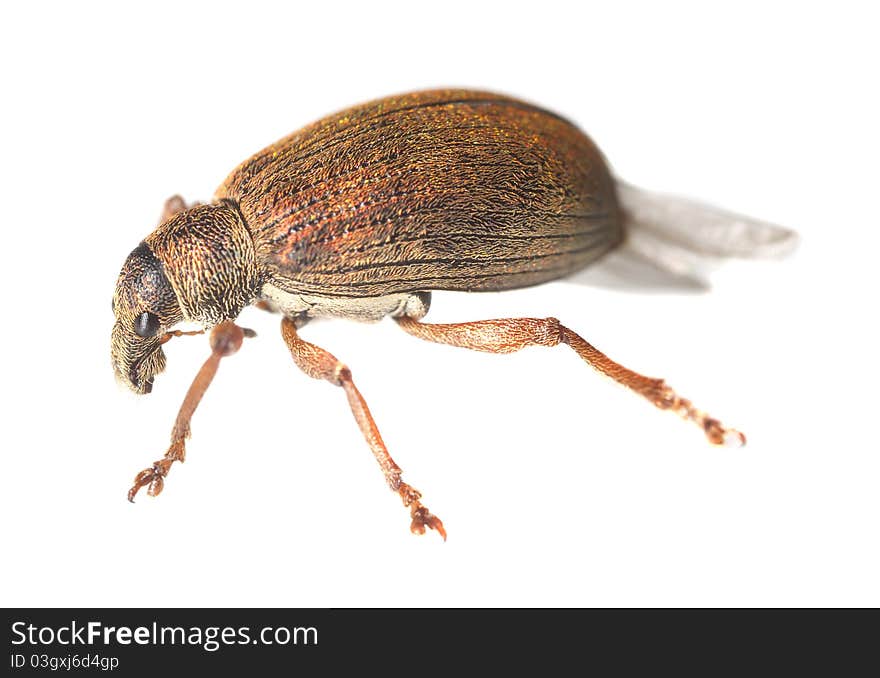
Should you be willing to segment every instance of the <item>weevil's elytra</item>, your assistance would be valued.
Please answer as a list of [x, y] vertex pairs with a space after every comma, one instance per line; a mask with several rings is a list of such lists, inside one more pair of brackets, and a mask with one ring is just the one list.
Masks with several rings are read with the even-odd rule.
[[[495, 291], [542, 283], [584, 268], [625, 241], [661, 248], [663, 256], [692, 239], [690, 250], [756, 254], [794, 239], [790, 231], [681, 202], [675, 220], [662, 214], [672, 202], [616, 182], [594, 142], [570, 122], [537, 106], [496, 94], [459, 90], [434, 90], [380, 99], [324, 118], [262, 150], [236, 168], [219, 187], [212, 203], [187, 206], [178, 196], [168, 201], [159, 226], [129, 255], [119, 277], [113, 301], [112, 363], [118, 379], [137, 393], [150, 392], [154, 376], [166, 366], [161, 345], [181, 333], [172, 326], [186, 320], [211, 330], [212, 352], [186, 396], [165, 457], [138, 475], [128, 497], [146, 485], [149, 494], [159, 494], [173, 461], [183, 461], [190, 419], [223, 358], [236, 351], [247, 333], [233, 323], [244, 307], [254, 304], [282, 312], [282, 336], [298, 366], [309, 375], [341, 387], [388, 484], [410, 510], [412, 532], [434, 529], [446, 538], [443, 523], [421, 503], [421, 494], [408, 484], [386, 448], [371, 413], [348, 368], [328, 352], [300, 338], [299, 331], [308, 318], [324, 316], [374, 321], [391, 315], [407, 333], [424, 340], [501, 354], [530, 346], [568, 345], [591, 366], [654, 403], [700, 425], [711, 442], [744, 442], [744, 436], [697, 409], [659, 379], [645, 377], [617, 364], [554, 318], [512, 318], [442, 325], [423, 323], [432, 290]], [[733, 221], [737, 227], [736, 249], [729, 245]]]
[[367, 298], [421, 290], [499, 290], [542, 282], [584, 267], [620, 242], [622, 233], [613, 181], [595, 145], [570, 123], [538, 108], [491, 94], [439, 91], [382, 100], [328, 118], [286, 138], [247, 160], [226, 179], [216, 197], [235, 200], [251, 232], [270, 284], [288, 292], [322, 297]]

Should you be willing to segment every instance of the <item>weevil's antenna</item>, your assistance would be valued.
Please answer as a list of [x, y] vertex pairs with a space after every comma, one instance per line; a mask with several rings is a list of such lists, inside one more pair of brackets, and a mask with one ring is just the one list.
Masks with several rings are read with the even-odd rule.
[[204, 334], [205, 330], [197, 330], [189, 331], [175, 330], [166, 333], [161, 337], [160, 341], [160, 345], [167, 343], [171, 339], [175, 337], [188, 336], [192, 336]]
[[[171, 444], [163, 458], [155, 462], [151, 467], [138, 473], [127, 496], [131, 503], [141, 487], [148, 486], [147, 494], [155, 497], [164, 489], [164, 479], [175, 461], [185, 462], [185, 440], [190, 437], [190, 423], [194, 413], [217, 371], [222, 358], [232, 355], [239, 350], [245, 337], [253, 337], [257, 334], [252, 330], [240, 327], [231, 321], [226, 321], [213, 328], [210, 335], [211, 356], [206, 360], [194, 379], [179, 410], [171, 435]], [[204, 331], [184, 332], [176, 331], [163, 335], [163, 343], [172, 337], [184, 334], [199, 334]]]

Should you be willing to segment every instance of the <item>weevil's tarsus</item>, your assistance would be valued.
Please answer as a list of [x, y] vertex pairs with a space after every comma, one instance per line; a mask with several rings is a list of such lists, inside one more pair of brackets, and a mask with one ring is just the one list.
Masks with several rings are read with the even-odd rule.
[[715, 445], [729, 447], [743, 447], [746, 443], [746, 438], [743, 433], [735, 429], [726, 427], [718, 420], [693, 406], [690, 400], [678, 396], [671, 388], [664, 386], [665, 392], [659, 402], [654, 403], [661, 409], [667, 409], [673, 411], [687, 421], [691, 421], [703, 430], [709, 442]]
[[231, 321], [226, 321], [214, 327], [209, 338], [212, 353], [200, 369], [188, 390], [177, 416], [171, 435], [171, 444], [163, 458], [154, 462], [152, 466], [138, 473], [128, 494], [129, 501], [133, 501], [139, 490], [146, 486], [148, 496], [157, 496], [164, 489], [164, 480], [174, 462], [184, 462], [186, 454], [185, 443], [191, 432], [190, 427], [191, 419], [205, 392], [214, 378], [222, 358], [232, 355], [239, 350], [244, 338], [252, 331], [243, 329]]
[[285, 317], [281, 324], [282, 335], [296, 365], [310, 377], [325, 380], [344, 389], [353, 415], [377, 462], [389, 487], [401, 497], [404, 506], [409, 507], [412, 521], [410, 529], [415, 534], [424, 534], [426, 527], [435, 530], [446, 540], [446, 532], [441, 520], [430, 512], [421, 502], [421, 493], [402, 480], [402, 471], [390, 455], [366, 402], [354, 383], [349, 368], [327, 351], [300, 338], [295, 321]]
[[449, 324], [430, 324], [404, 316], [396, 320], [405, 332], [423, 340], [492, 353], [512, 353], [528, 346], [551, 347], [566, 343], [586, 362], [600, 372], [639, 394], [660, 409], [673, 411], [699, 426], [712, 444], [726, 444], [733, 441], [745, 442], [745, 436], [737, 431], [723, 426], [720, 422], [694, 407], [689, 400], [681, 397], [661, 379], [647, 377], [631, 370], [610, 359], [575, 332], [564, 326], [555, 318], [508, 318]]

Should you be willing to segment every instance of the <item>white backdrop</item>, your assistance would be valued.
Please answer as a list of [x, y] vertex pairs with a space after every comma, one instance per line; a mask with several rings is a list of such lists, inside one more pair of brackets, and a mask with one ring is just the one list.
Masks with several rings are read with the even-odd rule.
[[[727, 9], [696, 3], [545, 3], [338, 4], [334, 3], [155, 3], [139, 12], [115, 4], [2, 10], [3, 154], [3, 468], [0, 604], [29, 606], [696, 605], [879, 605], [878, 499], [876, 274], [878, 257], [876, 21], [861, 4], [731, 3]], [[418, 342], [387, 322], [366, 326], [342, 321], [313, 323], [302, 334], [349, 363], [396, 460], [449, 530], [449, 540], [408, 534], [408, 514], [386, 487], [339, 390], [298, 373], [281, 341], [275, 316], [247, 310], [240, 321], [260, 334], [223, 365], [194, 420], [187, 463], [172, 470], [161, 498], [124, 501], [132, 476], [162, 454], [182, 395], [208, 351], [205, 338], [177, 339], [167, 346], [168, 366], [149, 397], [119, 391], [109, 365], [110, 298], [117, 273], [128, 252], [150, 231], [168, 194], [206, 200], [234, 165], [273, 140], [329, 112], [388, 93], [445, 85], [488, 88], [527, 98], [575, 120], [597, 141], [621, 177], [642, 186], [681, 193], [796, 228], [804, 239], [795, 257], [779, 264], [732, 264], [717, 274], [710, 294], [609, 284], [601, 268], [564, 282], [498, 295], [435, 294], [429, 320], [444, 322], [518, 315], [554, 315], [629, 367], [663, 377], [701, 406], [750, 435], [744, 450], [712, 449], [697, 430], [599, 377], [563, 347], [498, 357]]]

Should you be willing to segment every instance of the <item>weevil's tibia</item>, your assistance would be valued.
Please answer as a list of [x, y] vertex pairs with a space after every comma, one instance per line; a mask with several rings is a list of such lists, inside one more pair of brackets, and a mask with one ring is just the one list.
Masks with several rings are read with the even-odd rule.
[[428, 324], [406, 316], [396, 319], [403, 330], [414, 336], [424, 340], [493, 353], [511, 353], [532, 345], [551, 347], [561, 343], [569, 345], [583, 360], [602, 373], [646, 398], [658, 408], [675, 412], [685, 419], [693, 422], [701, 428], [712, 444], [745, 445], [745, 436], [737, 430], [725, 427], [718, 420], [695, 408], [689, 400], [681, 397], [661, 379], [650, 378], [634, 372], [610, 359], [577, 334], [563, 325], [555, 318], [510, 318], [451, 324]]
[[[139, 490], [146, 486], [148, 495], [153, 496], [160, 494], [164, 486], [164, 479], [175, 461], [185, 462], [185, 441], [190, 435], [190, 424], [193, 414], [216, 373], [222, 358], [232, 355], [238, 351], [245, 337], [256, 336], [253, 331], [238, 326], [230, 321], [225, 321], [212, 329], [210, 336], [211, 355], [198, 372], [185, 397], [172, 430], [171, 443], [164, 457], [154, 462], [152, 466], [138, 473], [128, 494], [129, 501], [133, 501]], [[167, 337], [177, 336], [174, 332]], [[188, 332], [181, 334], [192, 334]]]
[[442, 521], [431, 513], [420, 501], [422, 494], [402, 480], [402, 470], [391, 457], [384, 443], [366, 402], [353, 382], [350, 370], [329, 352], [299, 338], [294, 321], [284, 317], [281, 325], [282, 335], [297, 366], [310, 377], [326, 380], [344, 389], [355, 419], [379, 465], [390, 488], [399, 494], [405, 506], [409, 508], [412, 520], [410, 530], [416, 534], [424, 534], [426, 528], [434, 529], [446, 540], [446, 533]]

